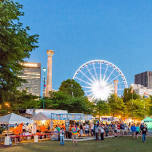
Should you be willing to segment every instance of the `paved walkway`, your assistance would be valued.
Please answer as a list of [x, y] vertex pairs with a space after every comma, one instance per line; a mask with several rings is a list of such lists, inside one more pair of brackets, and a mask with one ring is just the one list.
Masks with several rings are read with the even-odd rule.
[[[95, 137], [81, 137], [83, 138], [78, 138], [77, 141], [86, 141], [95, 140]], [[106, 138], [113, 138], [115, 136], [106, 136], [108, 137], [103, 137]], [[72, 139], [65, 139], [65, 141], [72, 141]]]

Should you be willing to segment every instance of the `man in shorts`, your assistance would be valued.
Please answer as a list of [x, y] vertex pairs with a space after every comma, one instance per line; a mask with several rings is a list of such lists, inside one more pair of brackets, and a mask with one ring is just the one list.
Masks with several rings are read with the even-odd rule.
[[77, 139], [76, 141], [77, 138], [78, 130], [76, 126], [75, 124], [72, 128], [72, 141], [74, 145], [74, 143], [77, 144]]

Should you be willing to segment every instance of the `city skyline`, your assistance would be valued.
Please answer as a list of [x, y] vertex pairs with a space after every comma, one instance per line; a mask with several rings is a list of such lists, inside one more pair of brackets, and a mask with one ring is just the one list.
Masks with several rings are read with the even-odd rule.
[[47, 56], [46, 52], [49, 48], [55, 51], [53, 58], [53, 89], [58, 89], [62, 81], [72, 77], [80, 65], [90, 60], [98, 59], [110, 61], [121, 69], [125, 76], [129, 85], [134, 82], [134, 74], [146, 71], [151, 71], [151, 51], [152, 47], [151, 42], [151, 35], [152, 29], [150, 28], [152, 24], [151, 1], [141, 2], [136, 0], [133, 2], [131, 1], [123, 2], [119, 0], [114, 2], [112, 1], [99, 1], [97, 0], [92, 3], [85, 0], [83, 2], [79, 0], [75, 2], [67, 0], [63, 2], [46, 0], [44, 4], [43, 0], [39, 0], [36, 4], [34, 0], [21, 0], [20, 3], [24, 5], [23, 10], [25, 14], [24, 18], [21, 18], [24, 24], [31, 26], [31, 32], [40, 35], [39, 45], [40, 47], [32, 52], [31, 57], [26, 61], [33, 62], [41, 62], [43, 68], [47, 66]]

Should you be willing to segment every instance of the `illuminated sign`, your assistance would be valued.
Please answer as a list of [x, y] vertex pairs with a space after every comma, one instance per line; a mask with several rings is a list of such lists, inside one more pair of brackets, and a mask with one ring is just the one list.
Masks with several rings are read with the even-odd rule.
[[32, 67], [30, 68], [35, 67], [40, 67], [40, 63], [32, 63], [24, 62], [26, 63], [21, 63], [21, 65], [23, 65], [25, 67]]

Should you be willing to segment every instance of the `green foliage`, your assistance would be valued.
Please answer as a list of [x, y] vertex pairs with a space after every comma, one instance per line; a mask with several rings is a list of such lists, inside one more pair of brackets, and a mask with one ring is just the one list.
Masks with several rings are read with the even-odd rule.
[[40, 102], [39, 97], [35, 96], [31, 95], [33, 94], [28, 94], [25, 90], [23, 91], [18, 93], [17, 97], [16, 98], [12, 104], [13, 109], [19, 111], [17, 110], [26, 109], [39, 108], [41, 103]]
[[19, 86], [20, 86], [23, 81], [18, 75], [21, 74], [22, 67], [20, 63], [26, 58], [30, 57], [30, 54], [33, 49], [37, 47], [35, 44], [36, 44], [38, 39], [38, 35], [32, 35], [28, 34], [30, 29], [31, 28], [27, 27], [24, 28], [22, 24], [19, 20], [21, 19], [19, 18], [25, 14], [19, 10], [23, 9], [22, 8], [22, 7], [23, 6], [16, 2], [14, 2], [10, 0], [4, 0], [0, 2], [0, 60], [0, 102], [5, 101], [5, 99], [7, 95], [12, 93]]
[[137, 94], [136, 93], [133, 89], [132, 91], [132, 88], [125, 88], [124, 91], [123, 97], [123, 101], [126, 102], [132, 99], [140, 99], [140, 96]]
[[[17, 90], [13, 95], [12, 93], [10, 97], [9, 95], [9, 100], [5, 100], [7, 101], [1, 103], [2, 109], [0, 112], [0, 114], [7, 114], [9, 111], [9, 113], [12, 112], [18, 113], [21, 110], [36, 108], [40, 108], [41, 107], [41, 103], [39, 99], [39, 97], [35, 96], [34, 96], [31, 94], [29, 94], [25, 91], [20, 92], [20, 91]], [[8, 103], [8, 105], [5, 104]]]
[[148, 111], [144, 108], [147, 107], [143, 105], [145, 105], [144, 100], [136, 99], [135, 100], [133, 99], [129, 101], [128, 101], [126, 105], [127, 105], [128, 113], [130, 117], [137, 118], [144, 118], [144, 116], [148, 113], [145, 111]]
[[152, 97], [151, 95], [149, 99], [144, 99], [149, 101], [147, 101], [148, 105], [147, 103], [148, 111], [148, 115], [151, 116], [152, 114]]
[[95, 113], [93, 114], [101, 116], [104, 115], [109, 115], [110, 113], [110, 107], [108, 103], [104, 101], [98, 101], [95, 107], [95, 112], [94, 110]]
[[60, 87], [59, 90], [60, 91], [70, 96], [77, 97], [79, 97], [84, 96], [84, 92], [81, 87], [79, 83], [78, 84], [75, 80], [71, 79], [69, 79], [67, 80], [62, 82]]
[[93, 107], [93, 103], [89, 102], [87, 97], [83, 96], [75, 97], [64, 93], [64, 92], [59, 91], [57, 92], [52, 92], [51, 91], [50, 96], [49, 98], [45, 98], [45, 107], [49, 109], [49, 108], [54, 109], [59, 109], [68, 110], [68, 112], [83, 113], [92, 113]]
[[114, 95], [111, 95], [111, 96], [108, 100], [109, 105], [111, 113], [113, 116], [118, 115], [122, 115], [125, 110], [125, 106], [122, 98], [118, 97]]

